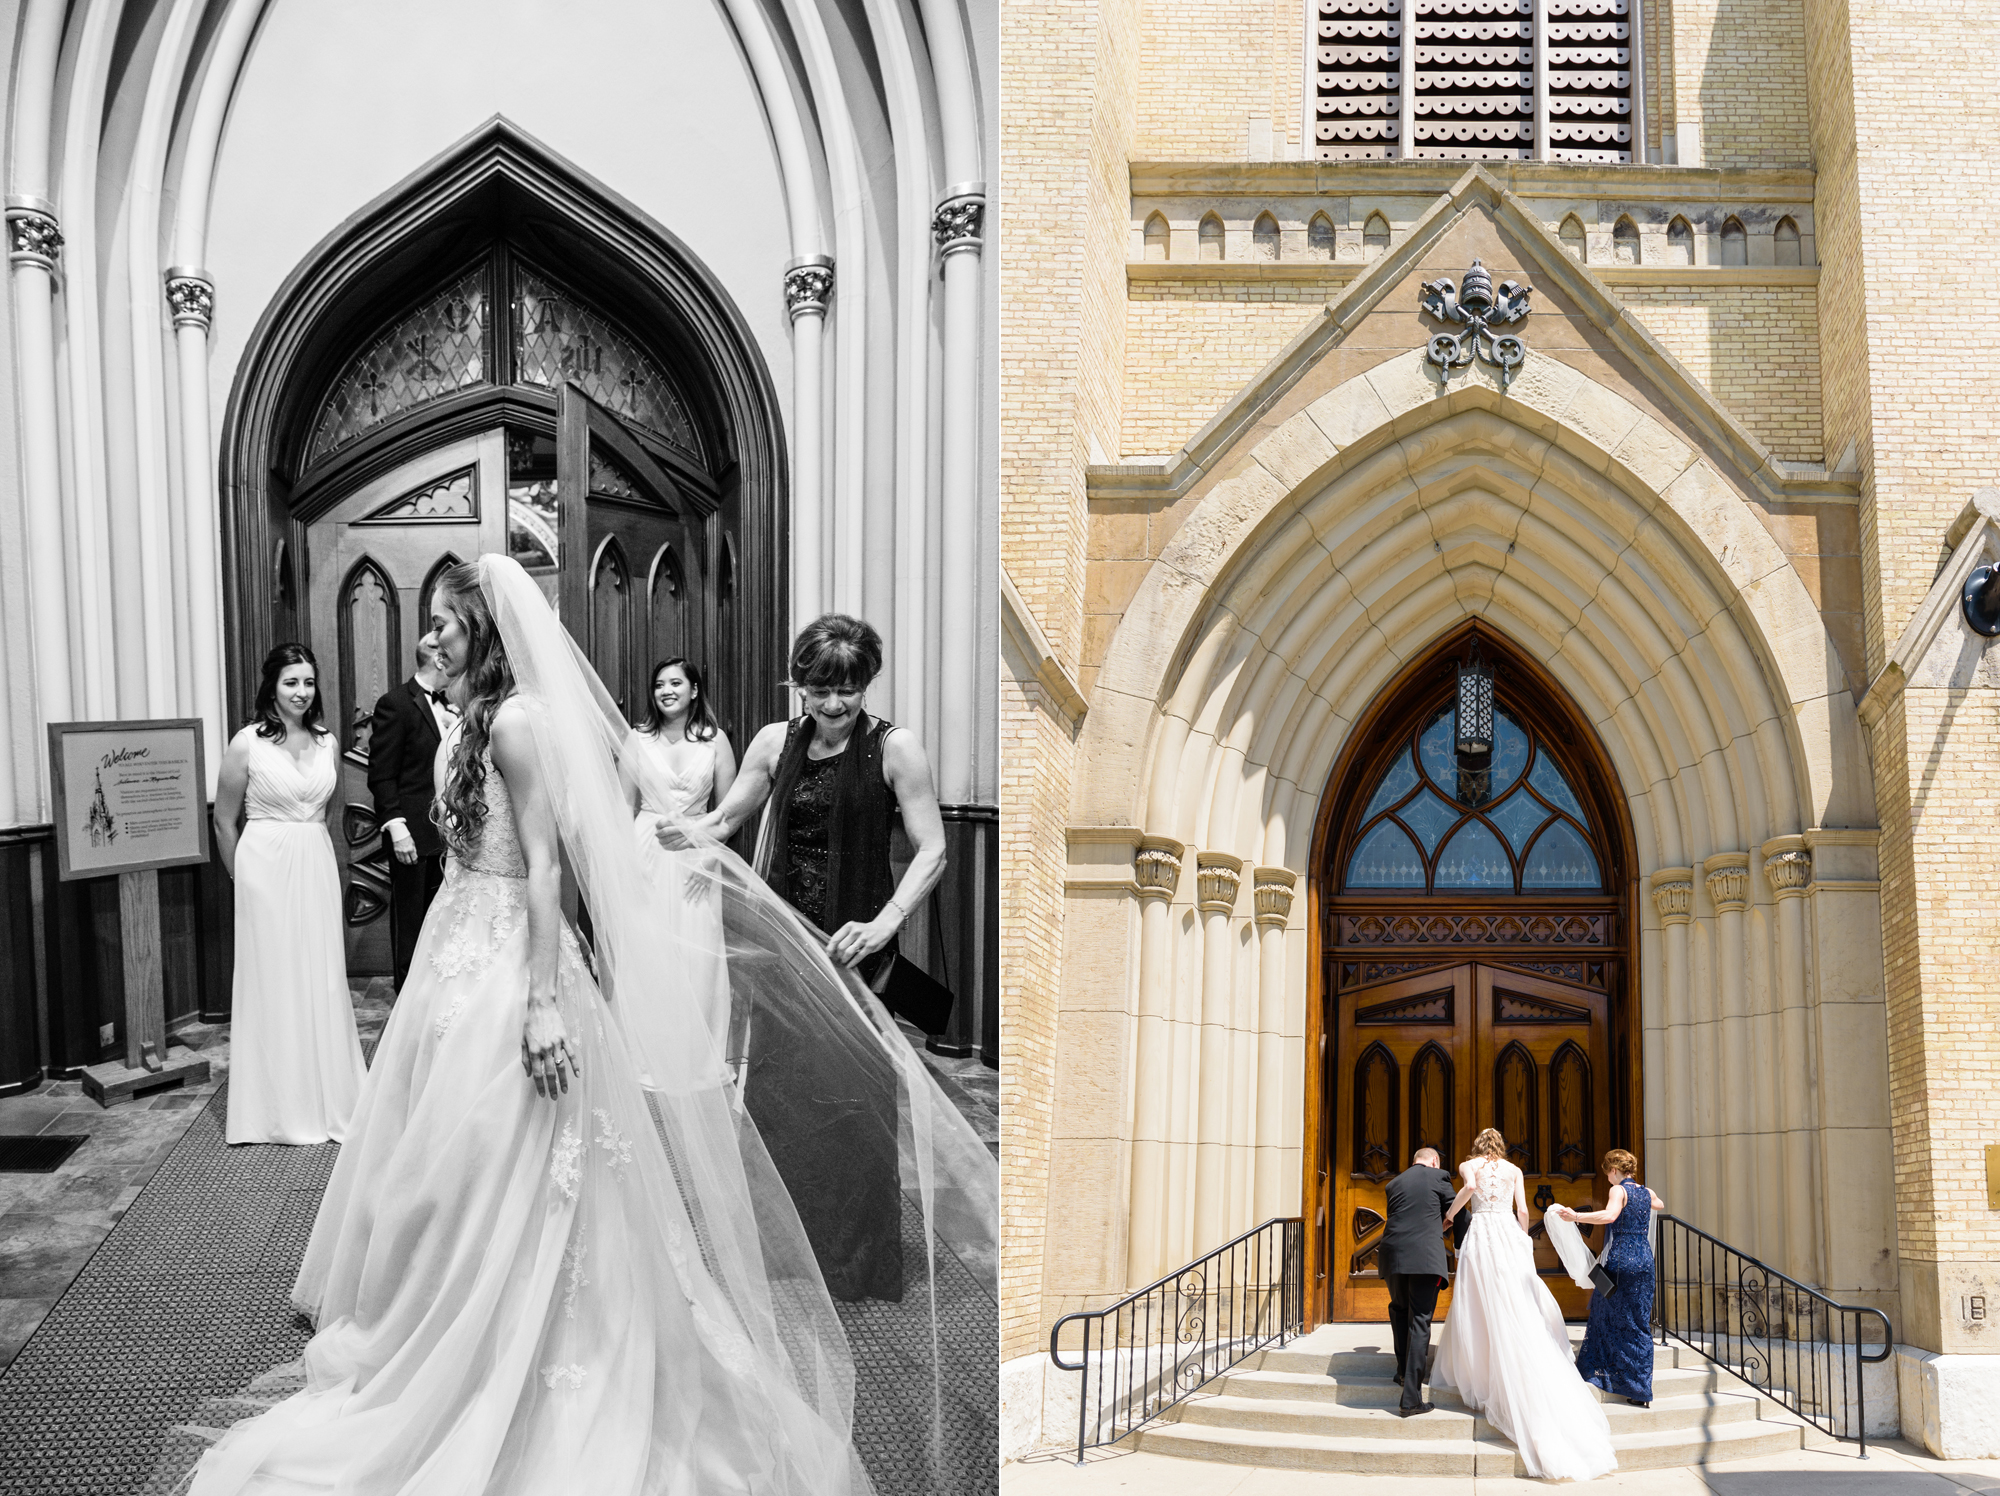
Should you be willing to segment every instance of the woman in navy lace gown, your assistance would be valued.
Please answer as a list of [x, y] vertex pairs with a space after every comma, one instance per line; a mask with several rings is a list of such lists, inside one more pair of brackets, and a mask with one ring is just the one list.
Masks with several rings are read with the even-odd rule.
[[1655, 1291], [1655, 1265], [1649, 1238], [1650, 1213], [1664, 1209], [1664, 1200], [1631, 1178], [1637, 1165], [1631, 1152], [1615, 1148], [1604, 1156], [1603, 1167], [1610, 1184], [1605, 1210], [1590, 1212], [1561, 1209], [1561, 1217], [1582, 1224], [1605, 1224], [1610, 1240], [1601, 1264], [1617, 1282], [1611, 1294], [1592, 1294], [1586, 1338], [1577, 1357], [1576, 1370], [1583, 1379], [1640, 1407], [1649, 1406], [1652, 1395], [1653, 1349], [1650, 1328]]

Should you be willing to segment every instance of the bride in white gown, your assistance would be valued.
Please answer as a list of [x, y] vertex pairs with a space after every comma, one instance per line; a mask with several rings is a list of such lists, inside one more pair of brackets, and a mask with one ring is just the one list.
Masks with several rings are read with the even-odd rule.
[[[625, 726], [527, 575], [506, 556], [452, 569], [435, 592], [434, 633], [463, 718], [439, 753], [440, 808], [451, 859], [325, 1194], [293, 1296], [318, 1324], [302, 1358], [305, 1390], [226, 1433], [196, 1469], [191, 1496], [302, 1496], [306, 1493], [626, 1496], [823, 1495], [870, 1490], [852, 1440], [855, 1363], [796, 1214], [723, 1076], [718, 1045], [679, 978], [680, 949], [654, 913], [612, 757]], [[833, 1052], [878, 1041], [817, 947], [786, 935], [792, 924], [743, 867], [717, 848], [714, 876], [744, 950], [739, 987]], [[989, 1246], [998, 1180], [960, 1118], [934, 1116], [919, 1068], [884, 1129], [932, 1142], [922, 1208], [942, 1240]], [[560, 911], [561, 848], [593, 919], [594, 970]]]
[[1471, 1210], [1469, 1229], [1458, 1254], [1450, 1306], [1430, 1376], [1432, 1387], [1451, 1386], [1463, 1402], [1514, 1443], [1531, 1475], [1549, 1479], [1591, 1480], [1616, 1468], [1608, 1420], [1595, 1395], [1577, 1374], [1560, 1308], [1537, 1274], [1521, 1170], [1506, 1159], [1502, 1134], [1488, 1127], [1474, 1142], [1475, 1156], [1459, 1166], [1462, 1187], [1451, 1208]]

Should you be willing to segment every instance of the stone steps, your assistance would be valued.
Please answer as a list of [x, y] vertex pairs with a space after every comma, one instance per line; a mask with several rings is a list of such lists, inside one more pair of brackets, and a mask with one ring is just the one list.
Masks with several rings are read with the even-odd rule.
[[[1138, 1445], [1151, 1451], [1220, 1462], [1336, 1473], [1503, 1477], [1528, 1473], [1512, 1444], [1447, 1388], [1431, 1393], [1437, 1411], [1406, 1420], [1395, 1414], [1401, 1387], [1390, 1378], [1394, 1362], [1386, 1349], [1352, 1348], [1355, 1326], [1339, 1326], [1257, 1354], [1186, 1399], [1136, 1435]], [[1725, 1371], [1683, 1348], [1655, 1347], [1654, 1402], [1645, 1410], [1593, 1388], [1604, 1407], [1621, 1469], [1650, 1469], [1752, 1458], [1801, 1448], [1812, 1441], [1810, 1427]]]

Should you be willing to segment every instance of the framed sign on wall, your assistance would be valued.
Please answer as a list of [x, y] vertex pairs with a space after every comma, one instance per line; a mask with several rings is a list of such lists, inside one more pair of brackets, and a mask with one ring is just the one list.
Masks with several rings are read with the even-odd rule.
[[53, 723], [48, 725], [54, 813], [61, 880], [71, 880], [208, 862], [211, 851], [201, 721], [195, 718], [134, 721]]
[[206, 863], [210, 856], [210, 824], [201, 719], [160, 719], [128, 721], [51, 723], [48, 729], [59, 877], [64, 881], [118, 876], [123, 959], [126, 1063], [109, 1062], [84, 1069], [83, 1090], [104, 1105], [168, 1087], [205, 1082], [209, 1065], [185, 1049], [170, 1051], [165, 1028], [158, 880], [160, 868]]

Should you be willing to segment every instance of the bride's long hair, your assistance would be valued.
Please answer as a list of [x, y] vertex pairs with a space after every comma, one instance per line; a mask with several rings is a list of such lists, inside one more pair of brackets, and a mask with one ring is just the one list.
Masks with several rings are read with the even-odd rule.
[[1473, 1144], [1473, 1153], [1475, 1157], [1488, 1158], [1505, 1158], [1506, 1148], [1503, 1135], [1495, 1128], [1489, 1127], [1480, 1132], [1476, 1137]]
[[467, 666], [454, 684], [463, 724], [442, 792], [432, 807], [433, 818], [447, 842], [462, 854], [480, 841], [487, 812], [484, 793], [485, 753], [490, 743], [492, 722], [503, 701], [516, 690], [515, 678], [481, 582], [478, 563], [464, 563], [447, 570], [436, 584], [434, 606], [446, 607], [457, 616], [467, 635]]

